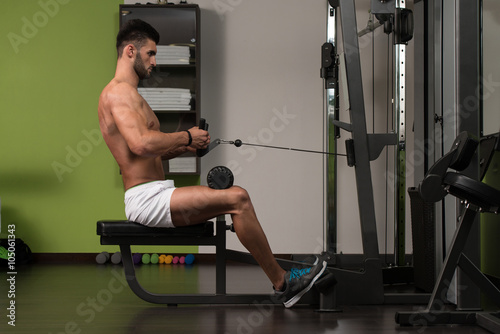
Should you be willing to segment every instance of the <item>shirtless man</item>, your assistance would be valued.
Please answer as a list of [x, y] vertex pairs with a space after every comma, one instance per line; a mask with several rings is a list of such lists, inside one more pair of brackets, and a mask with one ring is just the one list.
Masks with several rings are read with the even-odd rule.
[[288, 308], [296, 303], [304, 293], [308, 291], [325, 270], [326, 261], [302, 270], [284, 271], [275, 259], [256, 215], [248, 193], [243, 189], [236, 186], [223, 190], [215, 190], [205, 186], [194, 186], [175, 188], [172, 180], [165, 180], [161, 159], [170, 159], [189, 151], [206, 148], [210, 141], [210, 137], [207, 131], [194, 127], [186, 131], [171, 133], [160, 132], [160, 123], [150, 107], [137, 91], [139, 80], [149, 77], [156, 64], [157, 44], [159, 40], [159, 34], [153, 27], [141, 20], [132, 20], [124, 24], [118, 33], [116, 46], [118, 55], [115, 76], [101, 93], [98, 108], [100, 127], [103, 137], [121, 170], [125, 193], [125, 211], [128, 219], [149, 226], [173, 228], [179, 226], [197, 224], [224, 214], [231, 214], [235, 231], [239, 239], [257, 261], [272, 283], [278, 297]]

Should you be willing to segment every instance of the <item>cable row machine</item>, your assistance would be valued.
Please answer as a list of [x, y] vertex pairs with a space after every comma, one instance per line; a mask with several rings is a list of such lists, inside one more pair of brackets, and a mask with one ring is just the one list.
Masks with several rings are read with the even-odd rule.
[[[424, 304], [429, 299], [429, 294], [411, 293], [404, 294], [396, 293], [388, 294], [384, 293], [384, 267], [380, 258], [375, 217], [374, 199], [371, 175], [370, 162], [378, 158], [383, 149], [388, 145], [398, 145], [397, 154], [400, 168], [397, 173], [398, 191], [403, 193], [403, 199], [398, 201], [403, 213], [398, 219], [400, 228], [404, 231], [405, 221], [404, 211], [405, 177], [404, 173], [405, 147], [405, 80], [404, 69], [406, 44], [412, 37], [413, 25], [411, 11], [404, 8], [404, 1], [373, 2], [372, 9], [384, 23], [386, 31], [394, 34], [395, 58], [398, 65], [397, 78], [397, 98], [399, 102], [396, 107], [397, 124], [401, 124], [397, 133], [367, 134], [357, 27], [354, 0], [329, 0], [330, 16], [334, 16], [338, 7], [340, 11], [344, 53], [338, 57], [336, 46], [332, 43], [325, 43], [322, 47], [322, 61], [321, 76], [325, 82], [325, 89], [334, 91], [334, 100], [338, 105], [339, 73], [343, 69], [345, 73], [344, 81], [347, 85], [349, 109], [351, 123], [340, 122], [338, 118], [338, 107], [327, 118], [333, 132], [338, 139], [339, 129], [350, 132], [352, 138], [345, 141], [347, 164], [355, 169], [356, 184], [363, 248], [363, 264], [355, 268], [348, 266], [341, 268], [337, 260], [334, 247], [335, 227], [328, 222], [327, 237], [328, 249], [322, 254], [329, 264], [328, 270], [335, 277], [336, 285], [335, 297], [329, 301], [325, 300], [322, 309], [337, 309], [336, 305], [399, 303]], [[239, 140], [231, 141], [215, 139], [201, 155], [202, 156], [221, 144], [250, 145]], [[402, 241], [396, 249], [403, 250], [397, 256], [400, 264], [404, 262], [404, 234], [399, 232], [398, 236]], [[337, 153], [333, 144], [327, 152], [312, 152], [328, 154], [332, 166], [336, 162], [334, 156], [343, 155]], [[233, 259], [244, 260], [245, 255], [234, 252]]]
[[[340, 136], [340, 129], [351, 133], [351, 138], [345, 141], [348, 166], [354, 167], [363, 247], [363, 262], [361, 267], [350, 270], [339, 268], [342, 263], [337, 264], [338, 255], [335, 248], [336, 234], [335, 218], [336, 212], [335, 184], [329, 179], [328, 190], [327, 253], [332, 261], [330, 270], [337, 280], [337, 299], [340, 304], [424, 304], [430, 296], [422, 293], [384, 293], [384, 284], [388, 277], [391, 282], [398, 282], [397, 275], [408, 276], [405, 261], [404, 231], [405, 227], [405, 199], [406, 187], [405, 182], [406, 110], [405, 85], [406, 46], [413, 33], [413, 19], [412, 12], [405, 8], [405, 1], [399, 0], [382, 1], [371, 0], [371, 13], [375, 15], [387, 34], [392, 34], [395, 66], [394, 99], [394, 122], [399, 127], [392, 133], [367, 133], [365, 106], [362, 81], [360, 56], [355, 6], [352, 0], [330, 0], [328, 42], [322, 46], [322, 64], [321, 75], [324, 79], [328, 103], [328, 150], [335, 153], [337, 141]], [[395, 178], [396, 198], [395, 267], [388, 270], [380, 259], [370, 162], [376, 160], [386, 146], [395, 146]], [[350, 119], [350, 123], [339, 121], [339, 76], [345, 85]], [[337, 55], [335, 30], [330, 27], [336, 27], [336, 18], [337, 8], [340, 12], [340, 21], [342, 29], [343, 54]], [[328, 158], [328, 173], [334, 173], [336, 169], [336, 159]]]
[[[215, 227], [209, 223], [193, 228], [174, 229], [178, 231], [150, 228], [128, 221], [98, 221], [97, 231], [103, 245], [119, 245], [122, 253], [126, 278], [132, 290], [141, 298], [149, 302], [167, 304], [239, 303], [266, 302], [275, 303], [271, 295], [227, 295], [225, 289], [225, 261], [232, 260], [242, 262], [255, 263], [250, 254], [225, 249], [225, 231], [231, 228], [225, 224], [224, 217], [218, 217]], [[345, 72], [349, 98], [350, 124], [338, 121], [338, 113], [329, 120], [335, 130], [342, 129], [351, 133], [352, 138], [346, 141], [348, 165], [355, 169], [363, 248], [363, 262], [361, 268], [340, 268], [336, 263], [336, 254], [329, 249], [321, 256], [329, 262], [328, 273], [316, 283], [316, 289], [303, 298], [305, 303], [319, 302], [321, 311], [337, 311], [337, 305], [399, 303], [425, 303], [429, 297], [421, 294], [384, 294], [383, 267], [379, 254], [370, 163], [378, 157], [385, 146], [395, 145], [404, 150], [404, 136], [395, 133], [379, 134], [367, 134], [361, 74], [361, 70], [354, 0], [329, 0], [331, 7], [340, 9], [344, 48], [344, 58], [340, 57]], [[182, 245], [216, 245], [216, 293], [201, 295], [165, 295], [152, 293], [144, 289], [136, 279], [130, 245]], [[384, 13], [384, 18], [392, 23], [398, 36], [399, 49], [404, 49], [405, 44], [411, 37], [411, 15], [403, 8], [396, 8], [394, 0], [379, 9]], [[322, 74], [327, 88], [338, 88], [338, 72], [339, 64], [335, 45], [325, 44], [323, 48]], [[215, 139], [209, 147], [197, 155], [202, 156], [222, 143], [236, 143]], [[293, 261], [278, 260], [284, 269], [297, 264]], [[224, 181], [229, 176], [220, 170], [216, 176]], [[334, 232], [329, 230], [328, 238]], [[332, 155], [336, 152], [325, 152]]]
[[[340, 8], [344, 51], [344, 58], [336, 59], [335, 44], [324, 43], [322, 76], [325, 80], [325, 89], [331, 89], [338, 94], [338, 69], [334, 65], [339, 62], [345, 70], [345, 79], [349, 96], [350, 125], [338, 120], [338, 95], [328, 99], [335, 102], [329, 111], [330, 122], [333, 126], [328, 132], [338, 139], [338, 127], [351, 133], [352, 139], [345, 140], [348, 154], [348, 164], [355, 167], [356, 180], [364, 256], [364, 267], [358, 277], [350, 272], [328, 267], [337, 280], [338, 302], [344, 304], [428, 304], [424, 311], [396, 312], [396, 322], [403, 326], [422, 326], [452, 324], [478, 325], [495, 333], [500, 332], [500, 313], [461, 309], [454, 310], [447, 300], [446, 294], [457, 269], [461, 269], [470, 279], [496, 306], [500, 308], [500, 289], [493, 279], [484, 274], [465, 254], [466, 241], [479, 213], [496, 214], [500, 213], [500, 191], [481, 182], [494, 156], [497, 162], [500, 155], [500, 133], [479, 139], [466, 132], [460, 133], [449, 151], [431, 167], [418, 187], [419, 196], [427, 203], [433, 203], [441, 200], [449, 194], [462, 200], [463, 210], [449, 250], [430, 297], [427, 293], [384, 294], [383, 286], [385, 281], [384, 269], [379, 258], [371, 177], [369, 162], [377, 158], [383, 148], [388, 145], [396, 145], [395, 168], [396, 181], [395, 252], [396, 276], [400, 265], [404, 264], [404, 211], [406, 142], [405, 99], [405, 44], [411, 39], [413, 21], [411, 12], [404, 9], [405, 0], [384, 1], [372, 0], [371, 11], [384, 26], [384, 32], [393, 32], [395, 72], [394, 111], [397, 134], [367, 134], [365, 117], [358, 43], [356, 31], [356, 20], [353, 1], [330, 0], [331, 8]], [[480, 161], [480, 174], [477, 181], [461, 173], [473, 160]], [[363, 290], [362, 294], [351, 293], [361, 286], [367, 287], [370, 292]], [[333, 239], [330, 230], [329, 239]], [[336, 148], [329, 142], [330, 147]]]

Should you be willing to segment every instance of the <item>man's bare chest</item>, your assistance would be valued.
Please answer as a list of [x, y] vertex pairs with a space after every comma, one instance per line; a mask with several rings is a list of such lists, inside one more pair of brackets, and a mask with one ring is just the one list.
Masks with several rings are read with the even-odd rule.
[[146, 118], [147, 122], [148, 129], [153, 130], [160, 131], [160, 124], [158, 118], [151, 108], [150, 107], [144, 99], [143, 101], [142, 112]]

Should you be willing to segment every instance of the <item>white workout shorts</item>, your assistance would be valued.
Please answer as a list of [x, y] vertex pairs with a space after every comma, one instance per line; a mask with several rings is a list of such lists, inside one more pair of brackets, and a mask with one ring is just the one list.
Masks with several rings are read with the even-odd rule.
[[163, 181], [155, 181], [142, 184], [128, 189], [125, 193], [125, 211], [127, 219], [144, 225], [150, 227], [160, 227], [171, 228], [175, 227], [172, 222], [170, 208], [170, 199], [175, 188], [173, 179]]

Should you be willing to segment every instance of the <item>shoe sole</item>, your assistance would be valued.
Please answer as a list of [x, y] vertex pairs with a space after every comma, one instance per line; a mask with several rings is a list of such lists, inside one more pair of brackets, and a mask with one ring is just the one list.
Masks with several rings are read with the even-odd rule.
[[318, 278], [322, 275], [325, 270], [327, 266], [327, 265], [326, 261], [323, 261], [323, 267], [319, 273], [313, 278], [308, 286], [290, 299], [289, 301], [283, 302], [285, 308], [289, 308], [291, 307], [299, 301], [302, 296], [310, 290]]

